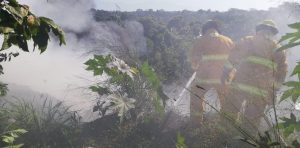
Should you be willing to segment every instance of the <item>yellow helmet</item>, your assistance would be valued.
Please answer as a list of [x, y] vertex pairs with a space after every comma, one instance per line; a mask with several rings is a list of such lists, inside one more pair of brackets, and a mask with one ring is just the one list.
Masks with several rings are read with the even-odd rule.
[[269, 30], [273, 32], [275, 34], [279, 33], [278, 32], [277, 26], [276, 25], [274, 21], [272, 20], [264, 20], [264, 21], [256, 26], [256, 32], [260, 31], [261, 30]]

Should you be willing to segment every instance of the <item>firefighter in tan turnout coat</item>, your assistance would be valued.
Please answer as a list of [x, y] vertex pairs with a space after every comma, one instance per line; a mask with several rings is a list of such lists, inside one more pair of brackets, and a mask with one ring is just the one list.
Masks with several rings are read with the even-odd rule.
[[253, 128], [257, 129], [260, 123], [260, 119], [264, 116], [264, 112], [266, 105], [272, 105], [272, 99], [276, 96], [276, 92], [279, 88], [280, 84], [284, 81], [287, 70], [286, 57], [284, 51], [275, 51], [278, 47], [277, 42], [272, 39], [278, 32], [274, 22], [270, 20], [267, 20], [256, 26], [256, 35], [246, 37], [236, 44], [236, 47], [232, 50], [228, 59], [229, 63], [225, 67], [223, 81], [221, 82], [232, 81], [227, 94], [225, 97], [225, 102], [223, 105], [222, 110], [237, 119], [241, 119], [241, 113], [245, 118], [244, 123], [251, 122]]
[[[223, 70], [224, 63], [225, 63], [228, 57], [230, 50], [234, 47], [233, 43], [231, 39], [225, 36], [220, 34], [219, 27], [219, 22], [211, 20], [205, 23], [202, 28], [202, 36], [196, 40], [191, 52], [191, 62], [193, 70], [197, 73], [196, 77], [191, 86], [192, 92], [203, 98], [206, 91], [211, 88], [215, 88], [217, 90], [220, 101], [223, 102], [222, 96], [223, 96], [225, 89], [221, 84], [221, 78]], [[196, 95], [191, 94], [190, 109], [191, 115], [191, 119], [192, 123], [198, 125], [202, 122], [203, 110], [203, 101], [195, 96]]]

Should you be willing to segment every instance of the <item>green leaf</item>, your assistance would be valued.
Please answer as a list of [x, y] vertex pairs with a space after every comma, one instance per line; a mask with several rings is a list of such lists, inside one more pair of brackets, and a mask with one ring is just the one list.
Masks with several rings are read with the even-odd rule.
[[298, 33], [295, 33], [293, 38], [290, 39], [288, 43], [293, 43], [299, 40], [300, 38], [300, 32], [296, 32]]
[[3, 147], [4, 148], [20, 148], [25, 144], [16, 144], [18, 145], [14, 145]]
[[97, 92], [99, 90], [97, 86], [90, 86], [89, 89], [90, 89], [94, 92]]
[[29, 52], [28, 47], [27, 41], [25, 37], [23, 36], [24, 37], [20, 36], [17, 36], [16, 40], [17, 38], [17, 44], [19, 47], [20, 48], [24, 51], [27, 52]]
[[295, 87], [290, 89], [289, 89], [285, 91], [284, 92], [282, 96], [281, 95], [281, 99], [280, 102], [289, 98], [290, 97], [292, 97], [292, 101], [295, 103], [297, 100], [297, 99], [300, 95], [299, 87]]
[[2, 136], [2, 141], [9, 144], [12, 144], [14, 141], [15, 140], [14, 137], [8, 136]]
[[289, 24], [288, 26], [291, 28], [300, 30], [300, 22], [296, 22], [298, 23]]
[[10, 5], [14, 7], [19, 6], [18, 2], [16, 1], [18, 0], [6, 0], [8, 1]]
[[29, 30], [32, 36], [36, 36], [39, 30], [40, 29], [36, 26], [29, 26]]
[[299, 25], [300, 23], [296, 23], [288, 25], [290, 28], [297, 29], [297, 32], [292, 33], [288, 33], [282, 36], [280, 40], [278, 41], [281, 42], [286, 40], [290, 40], [288, 43], [290, 44], [295, 42], [299, 40], [300, 38], [300, 25]]
[[84, 64], [88, 66], [86, 69], [86, 70], [95, 72], [94, 73], [94, 76], [98, 75], [102, 75], [104, 71], [111, 76], [113, 76], [114, 71], [110, 69], [108, 69], [106, 65], [111, 61], [111, 56], [109, 55], [106, 56], [102, 55], [94, 55], [94, 58], [92, 59], [90, 59], [84, 63]]
[[17, 40], [18, 36], [17, 34], [9, 34], [8, 42], [11, 44], [12, 44], [17, 46], [18, 44], [18, 38]]
[[125, 78], [124, 74], [120, 74], [115, 70], [113, 74], [110, 76], [112, 76], [111, 81], [111, 83], [115, 83], [122, 82]]
[[282, 46], [275, 50], [280, 51], [284, 50], [295, 47], [296, 46], [300, 45], [300, 42], [295, 42], [297, 43], [290, 43]]
[[18, 7], [17, 6], [19, 13], [23, 18], [27, 16], [29, 12], [29, 10], [24, 8], [25, 7]]
[[3, 74], [4, 74], [3, 71], [3, 67], [4, 66], [0, 65], [0, 75]]
[[14, 133], [10, 133], [10, 136], [14, 138], [18, 138], [19, 136], [18, 135]]
[[28, 132], [27, 130], [23, 129], [17, 129], [9, 132], [20, 134], [24, 134]]
[[34, 47], [38, 46], [38, 47], [42, 54], [46, 49], [48, 45], [48, 41], [50, 40], [49, 34], [48, 34], [51, 30], [54, 34], [54, 35], [58, 37], [60, 45], [65, 44], [64, 33], [62, 29], [50, 19], [45, 17], [39, 17], [37, 18], [36, 19], [36, 23], [41, 25], [37, 28], [36, 26], [30, 26], [29, 29], [32, 35], [32, 38], [34, 42]]
[[299, 87], [300, 89], [300, 82], [296, 81], [289, 81], [282, 84], [289, 87]]
[[[0, 96], [5, 96], [7, 93], [8, 89], [7, 84], [0, 82]], [[1, 69], [2, 75], [3, 73]]]
[[108, 94], [109, 92], [110, 91], [106, 88], [105, 88], [98, 86], [91, 86], [88, 88], [92, 90], [91, 91], [98, 93], [99, 95]]
[[103, 74], [103, 69], [97, 69], [99, 68], [95, 69], [94, 70], [94, 76], [101, 75]]
[[300, 122], [298, 121], [297, 121], [296, 117], [292, 112], [290, 115], [290, 118], [286, 118], [286, 117], [281, 118], [281, 119], [283, 122], [279, 124], [279, 128], [283, 129], [283, 133], [285, 137], [287, 137], [291, 134], [296, 130], [296, 131], [300, 131]]
[[289, 44], [282, 45], [284, 46], [278, 48], [277, 50], [283, 50], [294, 47], [300, 45], [300, 42], [296, 42], [300, 39], [300, 23], [299, 22], [292, 24], [288, 25], [290, 28], [298, 30], [295, 32], [291, 33], [287, 33], [281, 37], [282, 38], [278, 41], [281, 42], [289, 40], [288, 43]]
[[285, 33], [287, 34], [283, 35], [279, 41], [280, 42], [287, 40], [294, 37], [295, 34], [293, 33]]
[[96, 64], [96, 61], [93, 59], [89, 59], [89, 60], [84, 63], [84, 64], [89, 66], [92, 65]]
[[7, 34], [5, 34], [4, 37], [1, 49], [1, 51], [7, 49], [11, 47], [12, 45], [9, 41], [9, 35]]
[[2, 135], [4, 136], [1, 136], [3, 142], [9, 145], [10, 146], [3, 147], [6, 148], [19, 148], [23, 146], [23, 144], [13, 145], [12, 145], [16, 139], [17, 138], [22, 134], [26, 133], [27, 131], [23, 129], [15, 129], [17, 130], [7, 131]]
[[64, 37], [64, 33], [62, 29], [56, 24], [55, 25], [54, 21], [48, 18], [44, 17], [39, 17], [41, 24], [44, 23], [48, 25], [52, 30], [52, 31], [56, 37], [57, 36], [58, 36], [60, 43], [59, 43], [60, 45], [64, 44], [65, 45], [66, 43]]
[[292, 95], [292, 91], [294, 90], [290, 89], [285, 91], [284, 90], [283, 96], [282, 94], [280, 102], [287, 99], [288, 98]]
[[284, 128], [283, 134], [286, 138], [287, 137], [293, 133], [294, 132], [294, 128], [291, 126]]
[[127, 96], [122, 96], [119, 94], [110, 94], [112, 95], [108, 96], [108, 100], [109, 98], [114, 105], [110, 108], [114, 111], [118, 112], [118, 116], [120, 117], [120, 122], [121, 124], [123, 120], [126, 115], [126, 114], [130, 114], [127, 112], [131, 109], [135, 108], [135, 105], [134, 104], [136, 100], [132, 98], [128, 98]]
[[25, 39], [26, 40], [30, 40], [32, 37], [30, 29], [28, 27], [24, 27], [23, 34], [23, 35]]
[[158, 89], [160, 85], [160, 82], [157, 76], [157, 74], [156, 74], [148, 63], [149, 62], [144, 62], [140, 69], [141, 72], [147, 79], [155, 89]]
[[300, 62], [298, 62], [291, 75], [292, 76], [296, 74], [300, 74]]
[[103, 66], [101, 67], [106, 67], [106, 64], [110, 62], [111, 60], [111, 55], [105, 55], [107, 56], [101, 55], [94, 55], [94, 59], [97, 61], [98, 65]]
[[2, 27], [1, 25], [0, 29], [0, 33], [6, 34], [14, 31], [14, 29], [10, 27]]
[[21, 9], [21, 7], [13, 7], [7, 4], [4, 4], [4, 7], [6, 11], [10, 14], [11, 14], [11, 15], [18, 23], [20, 26], [23, 22], [23, 17], [25, 16], [22, 16]]
[[30, 51], [28, 49], [28, 45], [26, 39], [26, 37], [25, 39], [23, 35], [23, 37], [19, 35], [13, 34], [6, 34], [5, 33], [4, 38], [2, 45], [1, 50], [4, 50], [9, 48], [13, 45], [12, 44], [17, 46], [24, 51], [26, 52]]
[[176, 138], [177, 136], [176, 141], [176, 148], [188, 148], [186, 144], [185, 145], [185, 141], [184, 137], [179, 133], [181, 132], [177, 132], [177, 135]]
[[49, 31], [48, 27], [44, 25], [41, 25], [39, 28], [39, 30], [35, 36], [32, 36], [32, 38], [34, 42], [34, 47], [37, 46], [38, 46], [38, 47], [42, 54], [45, 51], [48, 45], [48, 42], [50, 38], [48, 33]]

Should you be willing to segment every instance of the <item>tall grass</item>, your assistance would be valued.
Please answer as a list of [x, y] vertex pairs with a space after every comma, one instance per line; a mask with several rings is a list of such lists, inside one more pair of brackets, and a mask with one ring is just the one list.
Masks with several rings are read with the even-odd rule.
[[[240, 140], [248, 144], [253, 147], [258, 147], [258, 148], [262, 147], [265, 148], [269, 148], [273, 147], [280, 146], [282, 145], [281, 141], [274, 140], [268, 131], [265, 131], [263, 134], [258, 131], [258, 136], [254, 135], [253, 134], [252, 132], [245, 128], [235, 119], [226, 113], [227, 112], [220, 111], [216, 108], [208, 103], [208, 102], [198, 95], [187, 88], [185, 88], [190, 94], [195, 96], [199, 99], [201, 99], [204, 103], [208, 105], [214, 110], [221, 116], [221, 118], [225, 119], [233, 128], [237, 130], [237, 132], [241, 134], [242, 136], [243, 137], [238, 137], [235, 139]], [[274, 135], [275, 139], [277, 137], [279, 133], [275, 132]], [[246, 120], [250, 123], [251, 125], [251, 121]], [[243, 117], [246, 119], [247, 119], [247, 117]], [[277, 118], [276, 114], [275, 117], [276, 118]]]
[[25, 147], [34, 147], [38, 148], [51, 147], [82, 147], [83, 143], [80, 137], [79, 118], [76, 113], [71, 111], [69, 106], [64, 106], [62, 102], [56, 101], [46, 98], [39, 98], [39, 100], [34, 100], [30, 101], [23, 99], [18, 98], [14, 98], [9, 100], [4, 100], [4, 104], [2, 108], [3, 112], [2, 111], [4, 120], [2, 118], [0, 122], [1, 123], [8, 125], [9, 129], [14, 129], [19, 128], [26, 129], [28, 132], [18, 139], [20, 143], [24, 143]]

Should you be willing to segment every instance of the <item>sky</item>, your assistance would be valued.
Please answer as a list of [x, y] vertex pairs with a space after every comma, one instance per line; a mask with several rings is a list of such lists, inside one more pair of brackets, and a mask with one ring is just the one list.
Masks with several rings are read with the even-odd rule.
[[159, 9], [170, 10], [168, 11], [177, 10], [192, 10], [196, 11], [200, 9], [206, 10], [208, 9], [221, 11], [225, 11], [231, 8], [236, 8], [248, 10], [252, 8], [254, 8], [260, 10], [266, 10], [271, 7], [275, 7], [282, 3], [283, 0], [175, 0], [120, 0], [95, 0], [96, 6], [96, 8], [100, 9], [109, 10], [134, 11], [138, 9], [144, 9], [142, 10], [151, 9], [155, 10]]

